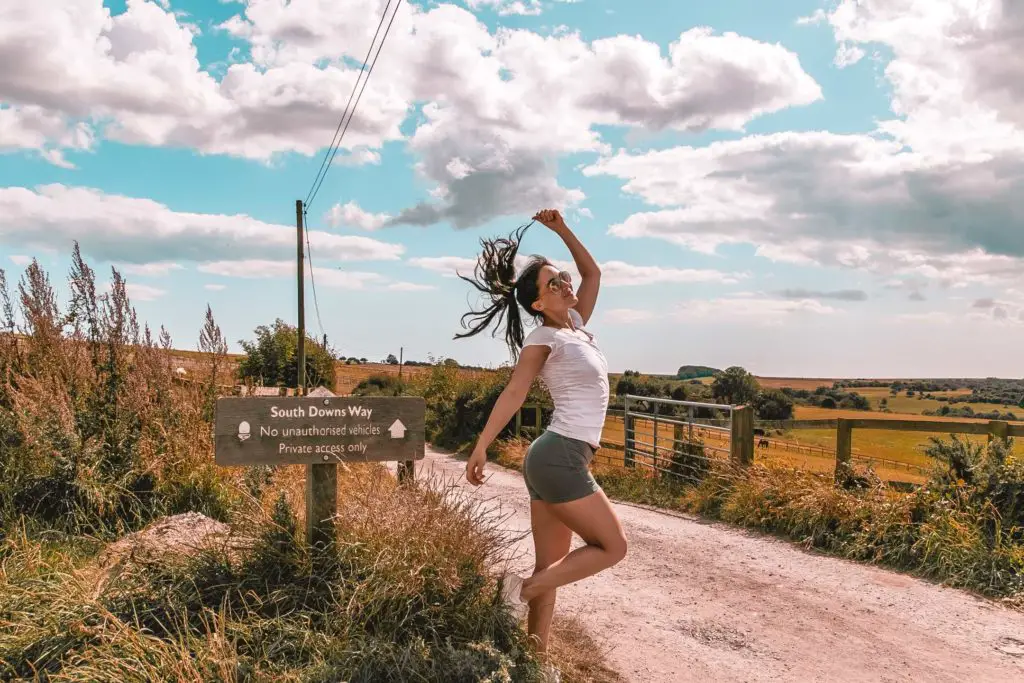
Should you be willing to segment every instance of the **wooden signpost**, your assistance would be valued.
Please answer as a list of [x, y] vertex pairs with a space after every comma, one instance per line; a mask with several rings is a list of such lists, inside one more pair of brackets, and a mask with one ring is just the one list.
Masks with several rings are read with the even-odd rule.
[[425, 456], [425, 400], [421, 397], [337, 397], [323, 390], [316, 396], [292, 397], [224, 397], [217, 400], [214, 435], [216, 464], [225, 466], [307, 464], [306, 506], [307, 542], [314, 547], [333, 538], [332, 520], [337, 508], [336, 463], [398, 461], [401, 473], [411, 472], [411, 463]]

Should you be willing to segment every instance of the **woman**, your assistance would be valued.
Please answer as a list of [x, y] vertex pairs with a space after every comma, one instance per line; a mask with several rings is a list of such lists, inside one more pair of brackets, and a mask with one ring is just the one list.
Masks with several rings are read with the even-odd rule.
[[[556, 210], [542, 210], [533, 218], [556, 233], [568, 247], [582, 280], [574, 293], [569, 273], [560, 271], [543, 257], [533, 256], [516, 280], [515, 260], [526, 225], [507, 239], [485, 240], [473, 279], [462, 277], [491, 299], [490, 307], [463, 315], [463, 326], [472, 318], [469, 330], [456, 338], [473, 336], [497, 319], [499, 325], [505, 317], [505, 338], [516, 364], [509, 382], [499, 397], [465, 468], [468, 482], [480, 486], [488, 447], [520, 408], [535, 378], [539, 376], [548, 388], [555, 406], [550, 426], [529, 447], [522, 470], [531, 501], [531, 523], [536, 560], [534, 573], [529, 578], [505, 577], [504, 595], [520, 618], [528, 608], [528, 631], [540, 652], [547, 649], [557, 588], [597, 573], [618, 563], [626, 556], [627, 543], [618, 517], [587, 467], [599, 447], [609, 396], [607, 363], [592, 334], [584, 328], [594, 311], [600, 284], [600, 268]], [[538, 323], [525, 339], [520, 306]], [[572, 532], [581, 537], [587, 544], [569, 553]]]

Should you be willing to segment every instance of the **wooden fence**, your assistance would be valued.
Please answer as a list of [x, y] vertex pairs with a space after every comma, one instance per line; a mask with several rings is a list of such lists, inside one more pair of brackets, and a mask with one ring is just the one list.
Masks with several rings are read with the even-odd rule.
[[[743, 467], [754, 462], [759, 447], [767, 442], [777, 448], [819, 456], [834, 458], [833, 476], [838, 483], [849, 475], [853, 461], [861, 461], [895, 470], [903, 469], [919, 478], [928, 474], [927, 467], [856, 452], [853, 448], [853, 430], [883, 430], [924, 433], [986, 435], [991, 439], [1008, 439], [1024, 436], [1024, 424], [995, 420], [985, 422], [962, 420], [944, 420], [869, 418], [842, 418], [831, 420], [793, 420], [755, 423], [752, 407], [746, 406], [732, 407], [733, 418], [729, 429], [725, 430], [719, 427], [717, 431], [727, 431], [729, 441], [729, 460]], [[629, 466], [632, 460], [631, 455], [648, 451], [653, 444], [636, 440], [636, 427], [624, 423], [628, 421], [635, 423], [640, 418], [656, 425], [671, 423], [677, 431], [680, 425], [669, 417], [636, 413], [624, 415], [622, 410], [608, 410], [608, 417], [623, 419], [624, 434], [623, 443], [607, 440], [606, 445], [624, 451], [623, 466]], [[834, 450], [822, 447], [796, 443], [767, 436], [767, 429], [786, 431], [808, 429], [836, 429], [836, 445]], [[523, 413], [530, 413], [532, 427], [540, 424], [540, 405], [524, 405], [515, 417], [515, 434], [520, 435], [524, 426]], [[701, 429], [703, 420], [681, 422], [692, 429]], [[655, 454], [658, 449], [656, 439], [653, 446]]]

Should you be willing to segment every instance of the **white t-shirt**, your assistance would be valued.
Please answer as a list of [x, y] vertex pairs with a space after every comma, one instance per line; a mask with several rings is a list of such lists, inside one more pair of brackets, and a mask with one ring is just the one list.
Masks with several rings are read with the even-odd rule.
[[597, 449], [599, 446], [609, 400], [608, 368], [606, 358], [594, 341], [593, 335], [585, 330], [581, 316], [574, 309], [570, 310], [575, 330], [538, 326], [524, 339], [524, 346], [546, 345], [552, 350], [539, 374], [551, 395], [555, 406], [549, 430], [567, 437], [585, 441]]

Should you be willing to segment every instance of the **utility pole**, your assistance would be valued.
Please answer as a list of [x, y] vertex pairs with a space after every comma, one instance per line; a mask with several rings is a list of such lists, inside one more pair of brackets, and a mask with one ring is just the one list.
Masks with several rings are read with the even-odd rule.
[[298, 361], [297, 396], [305, 395], [306, 375], [305, 330], [304, 266], [303, 231], [303, 200], [296, 200], [297, 252], [298, 316], [298, 345], [297, 349]]
[[404, 362], [404, 347], [400, 347], [399, 367], [398, 374], [400, 380], [402, 376], [402, 369]]
[[[306, 531], [307, 543], [313, 548], [322, 548], [334, 542], [333, 518], [337, 510], [337, 466], [332, 463], [306, 465], [306, 489], [305, 493], [306, 513]], [[303, 224], [304, 206], [303, 200], [296, 200], [298, 313], [298, 379], [297, 396], [306, 396], [305, 304], [304, 293], [304, 228]]]

